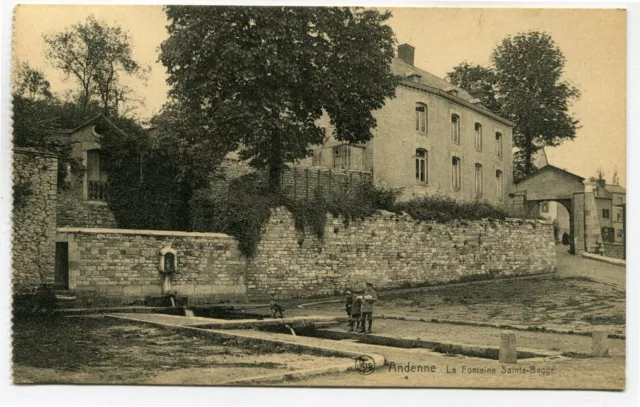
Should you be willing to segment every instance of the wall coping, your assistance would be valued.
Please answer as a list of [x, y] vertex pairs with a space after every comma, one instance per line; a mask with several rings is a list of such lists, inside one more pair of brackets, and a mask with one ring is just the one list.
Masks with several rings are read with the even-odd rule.
[[208, 237], [230, 239], [235, 239], [227, 234], [219, 233], [189, 232], [175, 231], [148, 230], [128, 229], [104, 228], [91, 228], [69, 227], [57, 227], [57, 233], [74, 233], [97, 234], [115, 234], [138, 235], [165, 236], [192, 237]]
[[54, 153], [37, 149], [32, 147], [14, 147], [12, 151], [16, 154], [31, 155], [41, 156], [43, 157], [54, 158], [58, 158], [58, 155]]
[[587, 258], [593, 260], [619, 266], [626, 267], [626, 261], [621, 259], [607, 257], [598, 255], [591, 253], [586, 252], [582, 252], [581, 255], [583, 258]]

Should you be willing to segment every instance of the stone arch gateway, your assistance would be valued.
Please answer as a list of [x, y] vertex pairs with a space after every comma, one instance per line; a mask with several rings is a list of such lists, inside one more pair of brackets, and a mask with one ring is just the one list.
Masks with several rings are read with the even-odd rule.
[[591, 226], [599, 229], [597, 214], [591, 210], [591, 201], [593, 201], [593, 193], [587, 191], [585, 187], [584, 178], [552, 165], [546, 165], [514, 183], [512, 192], [510, 194], [512, 208], [522, 215], [530, 213], [543, 201], [554, 201], [565, 207], [569, 214], [570, 244], [570, 253], [579, 254], [584, 251], [589, 251], [593, 245], [593, 240], [597, 240], [586, 233]]

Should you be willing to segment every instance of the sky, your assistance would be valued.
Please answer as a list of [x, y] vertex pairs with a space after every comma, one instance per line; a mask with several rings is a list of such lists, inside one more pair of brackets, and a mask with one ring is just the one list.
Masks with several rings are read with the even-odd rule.
[[[436, 75], [443, 77], [456, 65], [464, 61], [487, 66], [493, 49], [507, 36], [532, 30], [548, 32], [566, 57], [564, 78], [580, 89], [582, 96], [571, 108], [572, 113], [581, 121], [581, 127], [573, 141], [565, 141], [561, 146], [546, 149], [549, 163], [586, 178], [596, 174], [597, 168], [602, 168], [608, 181], [616, 169], [622, 186], [626, 185], [626, 16], [625, 10], [580, 9], [419, 8], [392, 8], [393, 17], [389, 21], [399, 43], [408, 43], [415, 47], [415, 65]], [[109, 24], [118, 24], [130, 33], [133, 45], [133, 58], [152, 69], [146, 87], [137, 82], [127, 82], [144, 101], [144, 106], [137, 109], [136, 114], [143, 119], [159, 112], [166, 100], [167, 89], [165, 69], [158, 61], [158, 47], [167, 36], [166, 27], [168, 22], [161, 6], [20, 5], [16, 8], [14, 24], [14, 60], [29, 62], [31, 66], [42, 70], [50, 81], [54, 92], [60, 92], [74, 87], [74, 82], [66, 81], [62, 74], [50, 66], [44, 57], [44, 42], [41, 35], [61, 31], [65, 27], [82, 21], [90, 14]]]

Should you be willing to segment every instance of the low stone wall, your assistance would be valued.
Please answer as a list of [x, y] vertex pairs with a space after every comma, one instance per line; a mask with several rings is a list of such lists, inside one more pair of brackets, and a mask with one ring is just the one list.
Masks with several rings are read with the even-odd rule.
[[605, 255], [607, 257], [609, 257], [619, 259], [625, 259], [624, 244], [620, 243], [604, 243]]
[[433, 222], [418, 222], [408, 216], [381, 212], [372, 218], [345, 225], [343, 220], [329, 216], [322, 242], [311, 232], [301, 233], [295, 230], [293, 216], [282, 207], [274, 210], [264, 232], [255, 257], [247, 262], [247, 294], [254, 298], [266, 297], [273, 293], [280, 297], [305, 297], [330, 294], [347, 289], [362, 289], [365, 282], [369, 281], [379, 288], [394, 288], [430, 284], [554, 272], [556, 268], [555, 246], [552, 223], [531, 220], [481, 221], [457, 221], [444, 224]]
[[237, 248], [237, 241], [228, 235], [215, 233], [194, 233], [159, 231], [109, 229], [58, 228], [58, 242], [68, 242], [69, 252], [69, 289], [74, 290], [79, 300], [91, 305], [140, 303], [147, 295], [162, 295], [162, 277], [159, 271], [160, 250], [169, 247], [176, 251], [177, 271], [172, 278], [172, 288], [180, 295], [188, 295], [190, 303], [201, 303], [230, 299], [243, 298], [245, 294], [245, 261]]
[[53, 284], [55, 275], [56, 204], [57, 200], [56, 190], [57, 178], [57, 156], [30, 149], [14, 148], [13, 174], [14, 193], [13, 224], [12, 255], [12, 278], [14, 294], [20, 294], [32, 291], [42, 284]]

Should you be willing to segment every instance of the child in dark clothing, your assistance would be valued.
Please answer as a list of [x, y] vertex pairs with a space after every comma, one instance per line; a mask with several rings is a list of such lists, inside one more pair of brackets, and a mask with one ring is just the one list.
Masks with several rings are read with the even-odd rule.
[[353, 326], [351, 314], [352, 312], [353, 296], [351, 292], [352, 291], [346, 291], [345, 305], [345, 309], [347, 314], [349, 318], [349, 321], [348, 326], [351, 327]]
[[283, 313], [284, 309], [281, 305], [276, 302], [274, 298], [272, 298], [269, 304], [272, 314], [272, 318], [276, 318], [276, 315], [279, 313], [280, 318], [283, 318]]

